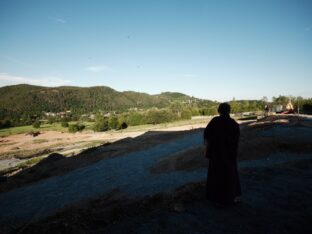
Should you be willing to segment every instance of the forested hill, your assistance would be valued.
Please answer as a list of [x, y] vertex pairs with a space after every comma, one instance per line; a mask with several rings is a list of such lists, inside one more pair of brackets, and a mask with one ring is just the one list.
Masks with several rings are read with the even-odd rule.
[[[100, 111], [120, 111], [132, 108], [168, 107], [173, 102], [178, 101], [184, 103], [197, 102], [203, 102], [198, 99], [179, 93], [174, 93], [168, 92], [157, 95], [151, 95], [143, 93], [129, 91], [123, 92], [119, 92], [111, 88], [103, 86], [91, 87], [86, 88], [65, 86], [61, 87], [43, 87], [23, 84], [3, 87], [0, 88], [0, 116], [11, 115], [36, 114], [43, 112], [41, 111], [52, 112], [59, 112], [67, 110], [70, 110], [75, 113], [86, 113]], [[208, 103], [211, 101], [203, 101]]]

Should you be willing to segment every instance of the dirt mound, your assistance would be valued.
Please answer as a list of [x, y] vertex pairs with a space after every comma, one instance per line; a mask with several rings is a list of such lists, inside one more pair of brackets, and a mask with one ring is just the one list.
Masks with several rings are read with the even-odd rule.
[[311, 180], [306, 179], [312, 175], [312, 160], [284, 164], [271, 168], [247, 169], [241, 171], [241, 177], [243, 189], [243, 201], [238, 205], [220, 208], [205, 199], [205, 183], [201, 182], [188, 184], [177, 189], [171, 193], [159, 194], [141, 199], [128, 199], [115, 193], [109, 194], [93, 201], [81, 203], [66, 209], [49, 218], [32, 223], [15, 231], [22, 231], [22, 233], [151, 233], [254, 233], [312, 233], [310, 222], [312, 215], [311, 209], [312, 205], [311, 196]]

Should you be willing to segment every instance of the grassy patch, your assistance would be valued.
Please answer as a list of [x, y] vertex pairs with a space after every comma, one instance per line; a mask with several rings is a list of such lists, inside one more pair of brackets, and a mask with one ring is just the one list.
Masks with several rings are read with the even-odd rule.
[[0, 175], [5, 175], [19, 170], [29, 168], [29, 167], [34, 165], [40, 162], [43, 158], [44, 157], [34, 157], [36, 158], [32, 158], [28, 160], [22, 162], [13, 167], [7, 168], [3, 170], [0, 171]]
[[[55, 123], [51, 124], [43, 124], [37, 129], [30, 125], [31, 126], [25, 126], [15, 127], [3, 129], [0, 130], [0, 137], [3, 137], [11, 135], [20, 134], [24, 134], [33, 131], [49, 131], [68, 132], [68, 128], [63, 127], [62, 128], [61, 123]], [[124, 132], [143, 131], [157, 129], [165, 128], [176, 127], [187, 125], [198, 124], [207, 123], [210, 117], [206, 117], [208, 118], [177, 121], [168, 123], [156, 124], [157, 125], [150, 124], [146, 125], [130, 126], [126, 129], [120, 130]], [[93, 131], [92, 129], [94, 122], [79, 122], [81, 123], [86, 126], [85, 127], [84, 131]], [[69, 122], [69, 124], [75, 124], [78, 122]]]
[[33, 131], [37, 129], [35, 129], [31, 126], [22, 126], [18, 127], [14, 127], [3, 129], [0, 130], [0, 136], [6, 136], [13, 135], [17, 134], [30, 132], [32, 129]]
[[[42, 124], [39, 129], [38, 127], [37, 129], [30, 125], [28, 126], [24, 126], [14, 127], [3, 129], [0, 130], [0, 137], [3, 137], [11, 135], [20, 134], [24, 134], [33, 131], [53, 131], [64, 132], [68, 132], [68, 128], [63, 127], [62, 128], [61, 123], [54, 123], [52, 124]], [[83, 123], [86, 127], [85, 130], [91, 130], [93, 125], [93, 122], [83, 122], [82, 125]], [[70, 124], [74, 124], [78, 122], [70, 122]]]
[[210, 119], [208, 116], [207, 118], [201, 119], [184, 120], [166, 123], [156, 124], [155, 125], [151, 124], [134, 126], [130, 126], [126, 129], [120, 130], [124, 132], [141, 131], [157, 129], [162, 129], [167, 128], [178, 127], [187, 125], [198, 124], [206, 124]]
[[44, 158], [42, 157], [34, 157], [36, 158], [32, 158], [24, 162], [20, 163], [17, 165], [16, 166], [17, 169], [24, 169], [29, 167], [33, 165], [38, 163], [39, 162]]

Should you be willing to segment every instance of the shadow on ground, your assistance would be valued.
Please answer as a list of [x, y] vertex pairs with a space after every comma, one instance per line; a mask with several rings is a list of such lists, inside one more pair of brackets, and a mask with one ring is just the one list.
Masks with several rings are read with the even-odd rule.
[[118, 191], [114, 191], [96, 200], [78, 204], [62, 211], [49, 218], [28, 225], [14, 231], [25, 233], [262, 233], [312, 233], [310, 222], [312, 217], [312, 202], [310, 198], [312, 194], [312, 160], [302, 160], [295, 162], [287, 163], [269, 168], [245, 169], [240, 172], [243, 189], [243, 202], [237, 205], [221, 208], [217, 207], [205, 199], [205, 186], [204, 182], [188, 184], [177, 189], [171, 194], [158, 194], [138, 200], [130, 200]]
[[[245, 167], [240, 170], [241, 181], [243, 193], [243, 202], [235, 206], [219, 209], [205, 199], [205, 186], [204, 181], [188, 184], [168, 193], [162, 193], [142, 198], [130, 199], [128, 195], [117, 189], [97, 199], [80, 202], [66, 208], [47, 218], [39, 220], [33, 220], [20, 227], [6, 227], [6, 232], [19, 233], [312, 233], [312, 227], [309, 222], [312, 218], [312, 163], [311, 159], [300, 158], [300, 153], [311, 153], [312, 149], [311, 125], [290, 118], [285, 121], [278, 121], [272, 120], [251, 124], [242, 125], [242, 130], [239, 160], [248, 160], [264, 158], [273, 153], [283, 153], [290, 152], [298, 154], [298, 160], [268, 167], [249, 168]], [[69, 158], [64, 158], [60, 155], [54, 155], [34, 167], [28, 169], [12, 177], [12, 181], [24, 176], [24, 184], [59, 174], [65, 174], [69, 171], [94, 163], [106, 158], [114, 157], [141, 150], [186, 136], [191, 133], [201, 133], [203, 129], [193, 131], [177, 132], [150, 132], [133, 139], [127, 139], [108, 145], [89, 150], [75, 157]], [[195, 146], [194, 148], [171, 155], [162, 159], [149, 169], [156, 175], [181, 170], [190, 171], [205, 167], [206, 162], [202, 155], [202, 146]], [[38, 176], [40, 171], [46, 172], [51, 170], [51, 174]]]
[[[270, 117], [258, 122], [248, 123], [244, 123], [240, 125], [241, 131], [238, 159], [239, 161], [248, 160], [254, 160], [266, 158], [270, 155], [278, 153], [294, 153], [299, 155], [312, 152], [312, 127], [306, 124], [311, 122], [291, 116], [277, 116], [274, 118]], [[169, 156], [161, 160], [149, 170], [153, 173], [165, 173], [175, 171], [190, 171], [207, 167], [207, 161], [203, 156], [203, 146], [197, 146], [192, 149]]]
[[121, 156], [133, 152], [142, 150], [182, 138], [188, 135], [203, 131], [203, 129], [195, 129], [197, 130], [168, 132], [164, 131], [151, 131], [134, 138], [127, 138], [111, 143], [107, 143], [101, 146], [90, 148], [75, 156], [70, 157], [66, 157], [60, 154], [54, 153], [50, 155], [35, 165], [22, 170], [11, 176], [9, 176], [5, 182], [0, 183], [0, 192], [6, 192], [13, 189], [24, 186], [30, 183], [35, 182], [54, 176], [63, 175], [73, 170], [93, 164], [101, 160]]

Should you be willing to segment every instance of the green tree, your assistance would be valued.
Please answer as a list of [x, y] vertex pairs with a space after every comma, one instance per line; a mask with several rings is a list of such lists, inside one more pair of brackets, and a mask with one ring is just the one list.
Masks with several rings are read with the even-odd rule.
[[126, 118], [126, 122], [130, 125], [132, 126], [146, 124], [147, 122], [146, 116], [142, 113], [135, 112], [130, 112], [127, 116]]
[[10, 120], [3, 120], [5, 121], [0, 121], [0, 129], [12, 127], [12, 124]]
[[68, 127], [68, 131], [72, 133], [79, 132], [77, 131], [82, 131], [85, 127], [85, 125], [78, 123], [74, 124], [70, 124]]
[[239, 112], [246, 112], [250, 110], [249, 106], [250, 108], [249, 101], [245, 100], [244, 100], [242, 101], [241, 102], [241, 106], [240, 104]]
[[122, 124], [120, 126], [121, 129], [126, 129], [128, 126], [126, 122], [122, 122]]
[[35, 128], [40, 128], [41, 123], [38, 121], [36, 121], [31, 125]]
[[53, 124], [56, 120], [55, 117], [49, 116], [48, 119], [47, 123], [49, 124]]
[[78, 126], [77, 124], [71, 124], [68, 126], [68, 130], [70, 133], [74, 133], [79, 131]]
[[109, 130], [109, 126], [108, 119], [98, 114], [96, 117], [95, 122], [93, 126], [93, 130], [97, 132], [100, 132]]
[[181, 119], [186, 120], [191, 119], [192, 118], [192, 114], [191, 110], [187, 109], [183, 109], [185, 110], [182, 110], [181, 115]]
[[167, 110], [163, 109], [165, 110], [152, 110], [148, 111], [146, 118], [147, 118], [147, 123], [152, 124], [157, 124], [162, 123], [169, 122], [173, 120], [174, 120], [174, 115], [171, 111]]
[[231, 112], [234, 113], [238, 113], [240, 111], [240, 107], [238, 102], [233, 98], [234, 99], [230, 102], [229, 103], [231, 107]]
[[290, 97], [280, 95], [279, 97], [273, 97], [272, 99], [274, 104], [285, 105], [289, 102]]
[[69, 126], [68, 122], [61, 122], [61, 126], [67, 128], [65, 127], [69, 127]]
[[300, 107], [299, 108], [299, 112], [302, 113], [308, 114], [312, 114], [312, 99], [307, 99], [303, 100], [300, 100], [299, 103]]
[[196, 116], [200, 115], [200, 111], [199, 111], [198, 107], [193, 107], [191, 108], [192, 116]]
[[117, 117], [115, 116], [110, 116], [108, 121], [109, 129], [116, 129], [120, 128], [120, 124]]

